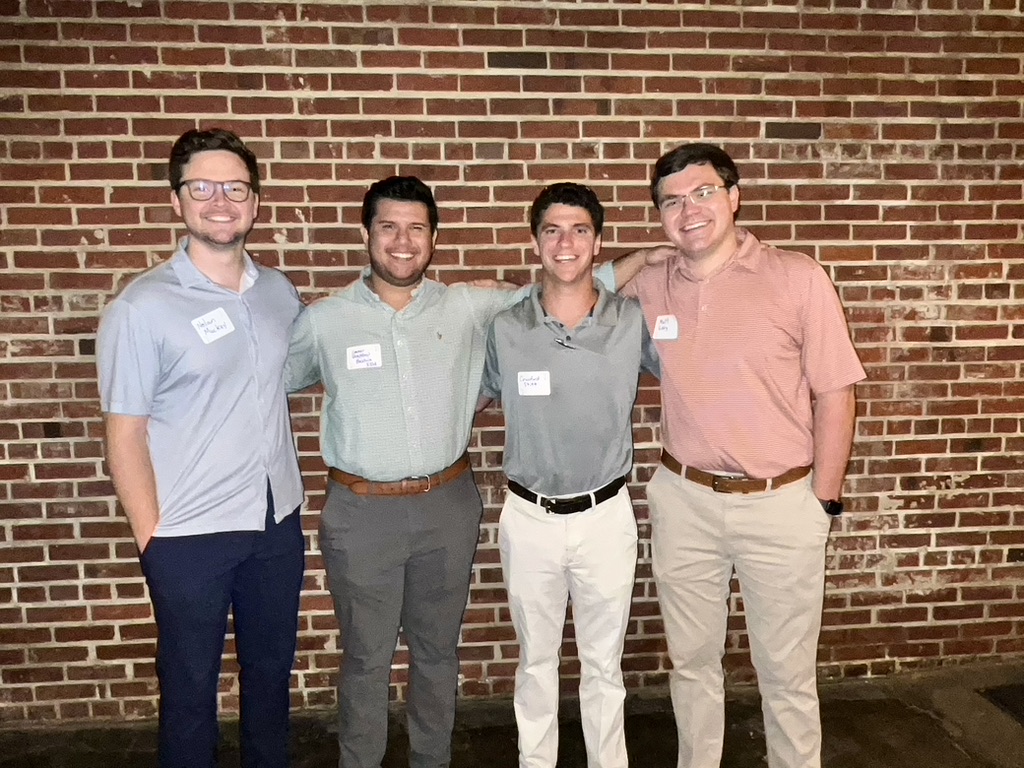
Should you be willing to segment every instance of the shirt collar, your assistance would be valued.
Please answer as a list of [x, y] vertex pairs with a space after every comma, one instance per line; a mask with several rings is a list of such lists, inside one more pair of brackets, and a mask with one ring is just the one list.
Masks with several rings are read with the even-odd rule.
[[[391, 306], [386, 304], [373, 289], [370, 284], [372, 271], [372, 267], [368, 265], [363, 267], [358, 278], [354, 284], [354, 289], [364, 302], [385, 307], [390, 311], [395, 311]], [[410, 301], [402, 311], [408, 313], [411, 308], [416, 307], [424, 301], [427, 296], [431, 295], [440, 284], [428, 278], [424, 277], [418, 285], [413, 289]]]
[[[217, 285], [204, 274], [203, 274], [190, 258], [187, 251], [189, 238], [186, 236], [179, 239], [178, 246], [169, 263], [182, 286], [191, 288], [203, 285]], [[243, 275], [241, 289], [243, 293], [254, 285], [259, 276], [259, 270], [247, 252], [243, 251]], [[224, 290], [221, 286], [215, 286]]]
[[[595, 279], [593, 283], [598, 295], [594, 306], [588, 318], [584, 319], [580, 326], [588, 325], [588, 319], [595, 324], [606, 326], [613, 326], [618, 322], [619, 310], [617, 304], [610, 300], [612, 294], [601, 282]], [[541, 303], [541, 286], [539, 282], [533, 286], [529, 297], [529, 305], [532, 309], [527, 318], [528, 328], [534, 328], [544, 325], [547, 320], [556, 321], [551, 317], [547, 315]]]

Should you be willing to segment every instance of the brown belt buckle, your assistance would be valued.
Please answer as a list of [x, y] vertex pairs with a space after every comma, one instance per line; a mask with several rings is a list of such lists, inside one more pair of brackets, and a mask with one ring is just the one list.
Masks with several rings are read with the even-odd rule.
[[734, 479], [724, 475], [712, 474], [711, 487], [713, 491], [720, 493], [730, 493], [731, 491], [719, 486], [720, 481], [724, 482]]

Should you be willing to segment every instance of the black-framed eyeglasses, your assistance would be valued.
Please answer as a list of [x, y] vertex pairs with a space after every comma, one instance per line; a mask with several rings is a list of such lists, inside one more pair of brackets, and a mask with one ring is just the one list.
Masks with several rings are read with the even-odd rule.
[[676, 195], [662, 199], [659, 205], [659, 209], [666, 210], [683, 204], [684, 201], [688, 201], [692, 204], [697, 204], [704, 203], [711, 199], [717, 191], [730, 188], [726, 185], [712, 185], [711, 184], [701, 186], [687, 194]]
[[183, 180], [178, 188], [186, 187], [189, 194], [194, 201], [201, 202], [211, 200], [219, 187], [225, 198], [233, 202], [243, 202], [248, 199], [252, 191], [252, 187], [248, 182], [237, 180], [220, 182], [203, 179]]

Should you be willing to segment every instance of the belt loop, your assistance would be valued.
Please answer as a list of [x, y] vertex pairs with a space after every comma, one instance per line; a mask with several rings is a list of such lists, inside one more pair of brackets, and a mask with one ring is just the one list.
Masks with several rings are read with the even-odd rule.
[[590, 498], [591, 502], [591, 508], [596, 507], [598, 503], [596, 499], [595, 495], [593, 491], [590, 491], [588, 494]]
[[773, 486], [773, 482], [774, 478], [767, 478], [766, 481], [766, 489], [764, 490], [768, 491], [772, 490]]

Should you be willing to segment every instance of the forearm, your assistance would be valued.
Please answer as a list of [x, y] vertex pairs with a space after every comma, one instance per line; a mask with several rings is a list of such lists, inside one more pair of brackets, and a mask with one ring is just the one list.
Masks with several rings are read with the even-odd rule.
[[615, 290], [620, 290], [634, 278], [644, 267], [659, 264], [677, 255], [677, 251], [673, 248], [668, 246], [656, 246], [636, 250], [619, 257], [612, 262], [616, 283]]
[[813, 489], [817, 498], [825, 500], [840, 498], [853, 440], [856, 405], [853, 385], [841, 389], [816, 395], [813, 417], [814, 464]]
[[108, 467], [118, 499], [125, 511], [140, 551], [144, 550], [158, 525], [160, 514], [155, 475], [148, 444], [147, 433], [148, 421], [146, 417], [105, 414], [106, 436], [106, 455]]
[[616, 284], [616, 289], [620, 289], [629, 282], [642, 270], [646, 263], [646, 249], [638, 249], [617, 258], [612, 263]]

